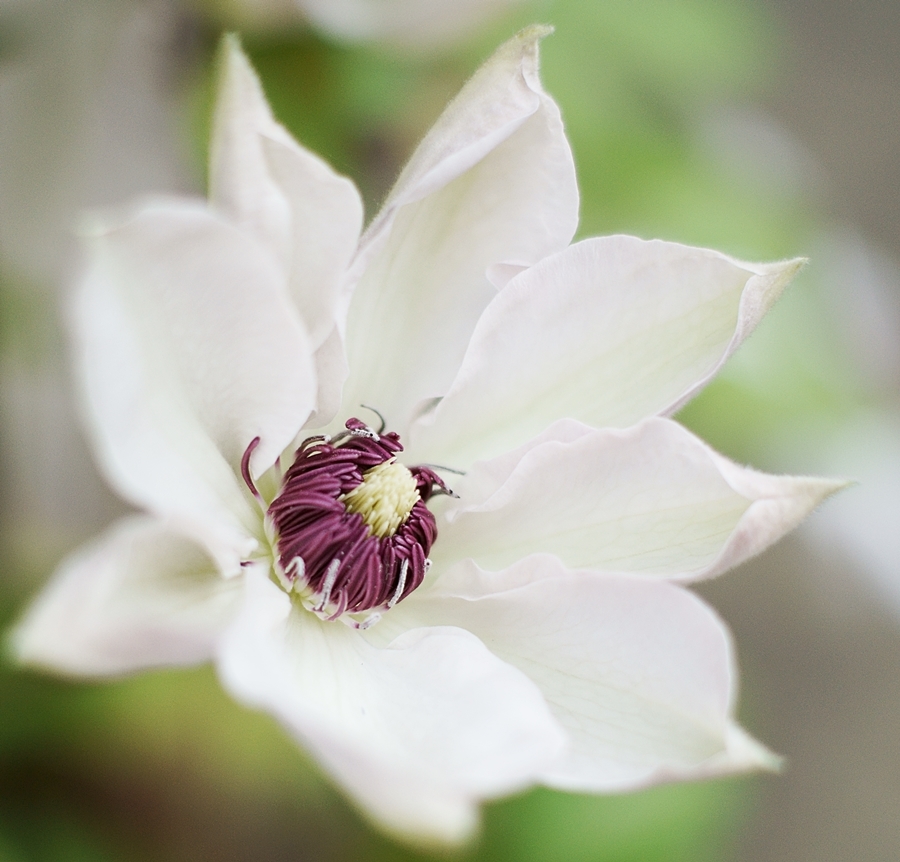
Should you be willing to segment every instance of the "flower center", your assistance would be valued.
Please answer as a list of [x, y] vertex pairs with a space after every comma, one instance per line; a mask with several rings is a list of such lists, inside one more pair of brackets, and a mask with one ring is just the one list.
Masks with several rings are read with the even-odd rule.
[[403, 448], [397, 433], [378, 434], [356, 418], [346, 422], [346, 431], [330, 439], [322, 436], [308, 438], [298, 448], [294, 462], [285, 475], [279, 492], [266, 513], [275, 535], [278, 574], [283, 586], [299, 596], [304, 606], [324, 619], [334, 620], [347, 614], [352, 625], [368, 626], [420, 585], [430, 564], [427, 556], [437, 536], [436, 520], [425, 504], [434, 493], [450, 493], [443, 481], [429, 467], [407, 467], [397, 462], [395, 456]]
[[394, 535], [401, 524], [406, 521], [420, 496], [415, 478], [408, 468], [391, 459], [366, 470], [361, 483], [343, 497], [343, 502], [348, 512], [358, 513], [373, 535], [381, 538]]

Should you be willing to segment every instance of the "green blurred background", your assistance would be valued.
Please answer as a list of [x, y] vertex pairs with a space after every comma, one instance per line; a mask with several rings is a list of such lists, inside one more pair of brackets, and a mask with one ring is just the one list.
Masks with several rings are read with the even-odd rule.
[[[557, 28], [543, 46], [543, 80], [563, 109], [583, 192], [580, 236], [617, 231], [707, 245], [753, 261], [808, 254], [814, 261], [718, 380], [680, 417], [725, 454], [763, 469], [874, 474], [851, 503], [816, 516], [823, 523], [702, 590], [735, 630], [743, 672], [742, 721], [788, 759], [787, 773], [666, 787], [620, 797], [587, 797], [537, 790], [487, 806], [480, 840], [448, 859], [601, 862], [900, 859], [900, 752], [897, 741], [900, 584], [891, 538], [879, 524], [896, 523], [898, 337], [898, 282], [890, 254], [900, 254], [897, 140], [900, 12], [894, 3], [723, 0], [549, 0], [519, 4], [452, 46], [413, 53], [382, 44], [343, 45], [296, 22], [246, 28], [243, 39], [277, 115], [297, 136], [361, 186], [371, 216], [412, 147], [477, 64], [521, 25], [539, 20]], [[78, 256], [69, 230], [81, 207], [114, 204], [142, 191], [202, 191], [214, 51], [222, 29], [242, 24], [237, 1], [113, 0], [0, 0], [0, 368], [2, 423], [0, 624], [7, 628], [59, 559], [123, 509], [96, 475], [76, 422], [67, 373], [61, 308]], [[0, 860], [406, 860], [430, 858], [374, 832], [269, 718], [243, 710], [221, 693], [210, 669], [151, 674], [103, 685], [54, 680], [0, 664]]]

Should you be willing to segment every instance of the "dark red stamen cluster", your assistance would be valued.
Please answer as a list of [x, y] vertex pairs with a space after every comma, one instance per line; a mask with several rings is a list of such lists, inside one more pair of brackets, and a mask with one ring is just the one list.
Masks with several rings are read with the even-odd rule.
[[397, 433], [377, 434], [356, 418], [346, 422], [347, 431], [331, 439], [311, 436], [299, 447], [293, 464], [285, 475], [281, 491], [267, 511], [276, 531], [278, 559], [284, 574], [290, 581], [301, 577], [322, 604], [314, 609], [328, 612], [329, 617], [390, 607], [419, 587], [427, 570], [426, 560], [437, 534], [435, 519], [424, 503], [437, 491], [449, 491], [441, 479], [427, 467], [410, 467], [420, 498], [392, 536], [375, 537], [360, 514], [348, 511], [341, 498], [363, 482], [363, 472], [394, 457], [403, 448]]

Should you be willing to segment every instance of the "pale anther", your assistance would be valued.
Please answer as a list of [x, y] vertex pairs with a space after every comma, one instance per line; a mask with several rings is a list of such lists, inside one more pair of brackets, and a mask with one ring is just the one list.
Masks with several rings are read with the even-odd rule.
[[403, 559], [400, 568], [398, 584], [393, 595], [386, 606], [391, 609], [399, 600], [403, 593], [406, 584], [407, 574], [409, 563], [409, 559]]
[[369, 616], [360, 622], [354, 623], [354, 627], [358, 630], [365, 630], [379, 622], [382, 616], [380, 613], [374, 613]]
[[301, 582], [305, 574], [305, 560], [300, 556], [295, 556], [291, 561], [287, 568], [285, 573], [290, 577], [297, 582]]
[[318, 611], [323, 611], [330, 600], [331, 592], [335, 583], [341, 562], [340, 559], [334, 559], [329, 565], [323, 585], [322, 592], [322, 597], [316, 609]]
[[401, 524], [405, 522], [413, 507], [420, 498], [415, 479], [409, 469], [392, 459], [377, 465], [366, 471], [360, 484], [342, 498], [347, 511], [359, 514], [373, 535], [381, 538], [393, 535]]
[[353, 429], [349, 432], [352, 436], [361, 437], [378, 441], [380, 440], [380, 436], [373, 430], [367, 427], [363, 428], [359, 428]]

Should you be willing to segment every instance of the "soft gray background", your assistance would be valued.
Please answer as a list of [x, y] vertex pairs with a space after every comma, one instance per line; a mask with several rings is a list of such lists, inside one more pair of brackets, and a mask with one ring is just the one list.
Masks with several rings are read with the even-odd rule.
[[[733, 627], [746, 682], [744, 696], [758, 734], [789, 759], [782, 776], [761, 779], [757, 811], [739, 834], [736, 859], [742, 862], [896, 862], [900, 851], [900, 618], [852, 560], [808, 547], [801, 538], [790, 537], [772, 552], [703, 590]], [[900, 3], [889, 0], [780, 0], [766, 4], [784, 24], [788, 39], [787, 64], [762, 106], [807, 149], [821, 169], [817, 203], [827, 219], [857, 229], [864, 238], [896, 259], [900, 258]], [[851, 300], [855, 289], [851, 275], [843, 289]], [[883, 395], [896, 401], [898, 393], [889, 386]], [[845, 493], [866, 494], [864, 484]], [[899, 558], [893, 573], [900, 582]]]

